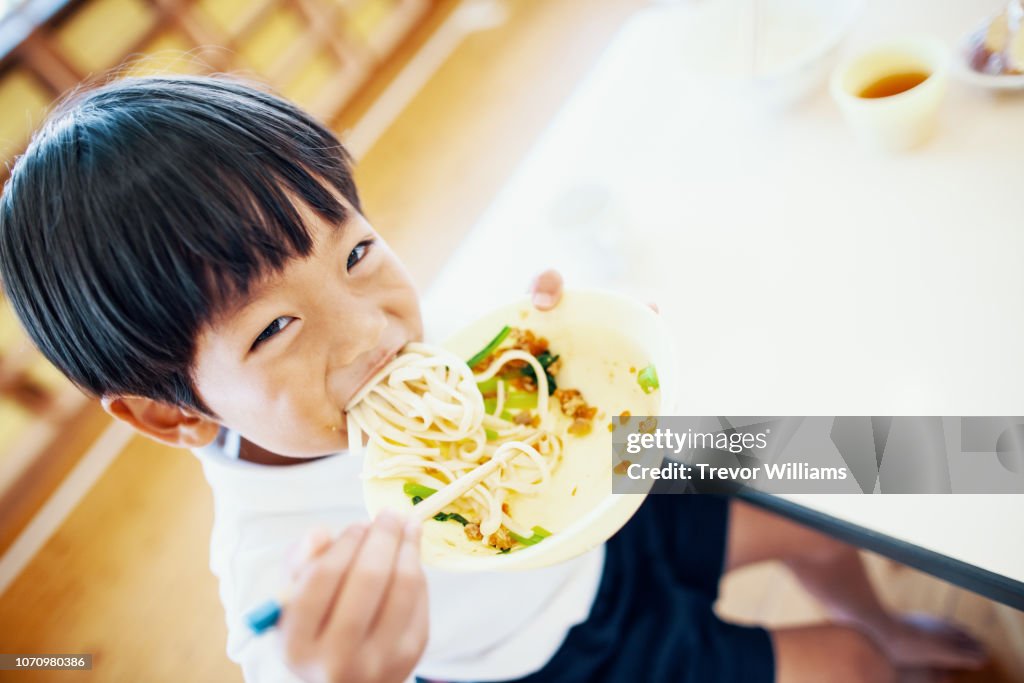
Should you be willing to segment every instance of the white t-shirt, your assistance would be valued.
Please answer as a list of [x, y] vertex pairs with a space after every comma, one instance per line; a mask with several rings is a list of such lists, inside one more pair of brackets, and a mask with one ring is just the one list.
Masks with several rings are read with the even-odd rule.
[[[295, 544], [312, 528], [320, 526], [336, 531], [367, 517], [360, 483], [361, 458], [347, 453], [289, 466], [265, 466], [237, 459], [238, 437], [225, 431], [213, 445], [196, 451], [214, 495], [215, 518], [211, 542], [210, 568], [220, 581], [220, 594], [228, 621], [228, 656], [241, 665], [247, 683], [291, 683], [299, 680], [284, 666], [276, 632], [251, 638], [243, 618], [251, 608], [281, 593], [288, 583], [286, 560]], [[604, 546], [579, 557], [545, 569], [498, 573], [453, 573], [427, 569], [430, 611], [430, 632], [427, 648], [415, 672], [417, 676], [445, 680], [500, 680], [520, 677], [540, 669], [558, 649], [572, 626], [585, 620], [590, 613], [604, 565]]]

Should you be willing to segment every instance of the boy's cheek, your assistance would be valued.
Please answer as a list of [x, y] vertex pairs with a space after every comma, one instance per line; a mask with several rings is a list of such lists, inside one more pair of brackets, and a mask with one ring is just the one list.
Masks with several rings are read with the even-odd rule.
[[220, 417], [224, 426], [238, 433], [246, 440], [273, 454], [297, 458], [319, 457], [343, 450], [347, 442], [344, 414], [338, 401], [327, 393], [322, 378], [318, 381], [312, 379], [313, 370], [301, 364], [284, 362], [277, 365], [273, 373], [249, 375], [238, 373], [209, 388], [231, 387], [229, 392], [211, 392], [207, 399], [211, 407]]
[[347, 443], [344, 416], [331, 405], [325, 409], [326, 399], [322, 402], [257, 401], [235, 420], [226, 420], [226, 424], [245, 439], [275, 454], [298, 458], [313, 458], [331, 454], [343, 449]]

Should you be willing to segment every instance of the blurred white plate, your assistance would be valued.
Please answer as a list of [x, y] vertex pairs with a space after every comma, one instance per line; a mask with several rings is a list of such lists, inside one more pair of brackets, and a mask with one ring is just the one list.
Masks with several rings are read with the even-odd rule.
[[962, 41], [955, 63], [954, 72], [957, 77], [964, 82], [977, 87], [997, 91], [1009, 91], [1024, 90], [1024, 74], [1016, 75], [1010, 74], [1002, 75], [987, 74], [974, 70], [970, 64], [972, 51], [980, 39], [979, 33], [985, 29], [980, 29], [973, 32]]

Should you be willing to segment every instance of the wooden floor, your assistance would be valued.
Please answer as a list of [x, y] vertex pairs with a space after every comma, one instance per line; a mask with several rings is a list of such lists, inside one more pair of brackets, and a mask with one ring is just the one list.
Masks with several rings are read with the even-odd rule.
[[1, 681], [241, 681], [240, 671], [224, 654], [226, 632], [215, 581], [208, 568], [208, 548], [213, 503], [197, 462], [190, 454], [161, 446], [138, 437], [130, 443], [55, 535], [0, 600], [0, 631], [4, 653], [93, 653], [94, 670], [87, 672], [0, 672]]
[[[0, 652], [92, 652], [96, 658], [93, 672], [59, 675], [0, 672], [0, 681], [213, 681], [228, 683], [242, 680], [237, 668], [224, 657], [225, 630], [215, 582], [207, 567], [212, 503], [198, 464], [191, 456], [138, 438], [133, 440], [6, 593], [0, 597]], [[468, 36], [360, 163], [358, 178], [367, 213], [406, 261], [420, 286], [427, 286], [449, 252], [466, 233], [625, 17], [644, 3], [639, 0], [516, 0], [503, 2], [509, 17], [501, 27]], [[1024, 622], [1020, 615], [909, 569], [872, 557], [871, 567], [885, 600], [892, 606], [954, 617], [973, 627], [998, 656], [992, 669], [964, 681], [1024, 681]], [[782, 625], [820, 618], [817, 608], [780, 567], [770, 565], [746, 570], [726, 579], [720, 608], [725, 615]], [[350, 119], [339, 122], [343, 130], [355, 122]]]

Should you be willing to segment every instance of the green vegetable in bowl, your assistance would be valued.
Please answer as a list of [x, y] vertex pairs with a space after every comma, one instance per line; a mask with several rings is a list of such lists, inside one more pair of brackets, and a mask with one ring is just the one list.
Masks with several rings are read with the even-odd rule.
[[651, 364], [639, 371], [637, 375], [637, 381], [642, 390], [646, 393], [650, 393], [659, 388], [659, 382], [655, 366]]
[[497, 391], [499, 376], [496, 375], [483, 382], [477, 383], [478, 388], [483, 395], [494, 395]]
[[444, 521], [453, 520], [458, 522], [464, 527], [470, 522], [458, 513], [451, 513], [439, 512], [432, 518], [437, 521]]
[[[548, 383], [548, 391], [549, 395], [554, 393], [557, 388], [557, 383], [554, 376], [547, 369], [558, 360], [560, 356], [551, 354], [549, 351], [544, 351], [535, 357], [544, 370]], [[522, 374], [531, 378], [537, 383], [537, 378], [535, 370], [531, 365], [526, 365], [522, 370]]]
[[551, 535], [551, 532], [539, 526], [532, 527], [533, 535], [529, 537], [524, 537], [514, 532], [508, 531], [513, 540], [523, 545], [530, 546], [538, 543]]
[[508, 336], [512, 328], [506, 325], [502, 329], [495, 338], [494, 338], [480, 351], [469, 359], [468, 364], [469, 368], [474, 368], [478, 364], [492, 354]]
[[[508, 410], [516, 410], [533, 409], [537, 408], [538, 400], [536, 392], [528, 392], [510, 391], [505, 395], [504, 408]], [[484, 400], [485, 411], [491, 415], [497, 406], [497, 399], [493, 397]]]
[[406, 482], [403, 486], [403, 492], [410, 497], [418, 497], [422, 500], [432, 495], [437, 492], [437, 490], [414, 482]]

